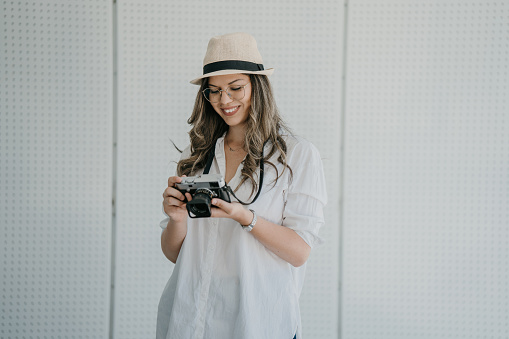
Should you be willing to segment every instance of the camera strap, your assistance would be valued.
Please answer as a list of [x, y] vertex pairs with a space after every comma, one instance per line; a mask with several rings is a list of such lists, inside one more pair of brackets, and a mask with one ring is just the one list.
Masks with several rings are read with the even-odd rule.
[[[249, 205], [255, 202], [259, 196], [263, 185], [264, 169], [263, 150], [265, 147], [266, 141], [263, 146], [261, 159], [260, 160], [260, 178], [258, 186], [258, 190], [257, 193], [251, 202], [247, 203], [244, 202], [237, 198], [237, 197], [233, 191], [230, 186], [226, 185], [226, 190], [237, 199], [238, 202], [243, 205]], [[215, 156], [215, 145], [214, 145], [209, 152], [207, 161], [203, 174], [209, 174], [210, 169], [214, 158]]]

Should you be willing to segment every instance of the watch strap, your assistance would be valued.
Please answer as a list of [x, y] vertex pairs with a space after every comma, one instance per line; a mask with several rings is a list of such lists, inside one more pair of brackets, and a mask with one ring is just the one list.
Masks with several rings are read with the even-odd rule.
[[257, 216], [254, 210], [250, 209], [249, 209], [253, 214], [253, 218], [250, 224], [248, 225], [241, 225], [243, 229], [249, 232], [252, 230], [255, 225], [257, 221]]

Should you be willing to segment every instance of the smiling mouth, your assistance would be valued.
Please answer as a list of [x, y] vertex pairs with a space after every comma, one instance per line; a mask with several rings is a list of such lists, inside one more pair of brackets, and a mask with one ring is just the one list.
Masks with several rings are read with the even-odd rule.
[[236, 106], [236, 107], [225, 109], [221, 109], [223, 113], [227, 116], [231, 116], [233, 115], [239, 110], [240, 106]]

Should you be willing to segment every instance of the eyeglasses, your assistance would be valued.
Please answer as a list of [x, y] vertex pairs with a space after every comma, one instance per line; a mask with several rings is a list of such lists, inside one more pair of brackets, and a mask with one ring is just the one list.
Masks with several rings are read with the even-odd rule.
[[221, 101], [222, 96], [222, 92], [226, 93], [230, 99], [235, 100], [242, 100], [245, 96], [245, 88], [249, 83], [243, 86], [235, 85], [228, 86], [225, 90], [207, 88], [202, 91], [203, 94], [206, 99], [207, 100], [212, 103], [217, 103]]

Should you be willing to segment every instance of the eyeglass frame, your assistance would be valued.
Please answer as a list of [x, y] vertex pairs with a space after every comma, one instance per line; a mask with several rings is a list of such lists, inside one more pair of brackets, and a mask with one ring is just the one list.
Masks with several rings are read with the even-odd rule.
[[[225, 92], [230, 99], [233, 100], [242, 100], [245, 96], [245, 87], [251, 83], [252, 82], [248, 82], [247, 84], [243, 86], [237, 85], [229, 85], [223, 90], [224, 89], [219, 89], [220, 94], [219, 101], [215, 102], [211, 102], [207, 97], [204, 91], [211, 90], [211, 88], [205, 88], [202, 92], [202, 93], [206, 100], [210, 103], [217, 103], [221, 102], [223, 92]], [[242, 98], [238, 99], [233, 99], [231, 95], [228, 91], [228, 88], [229, 90], [231, 86], [238, 86], [244, 89], [244, 95]]]

